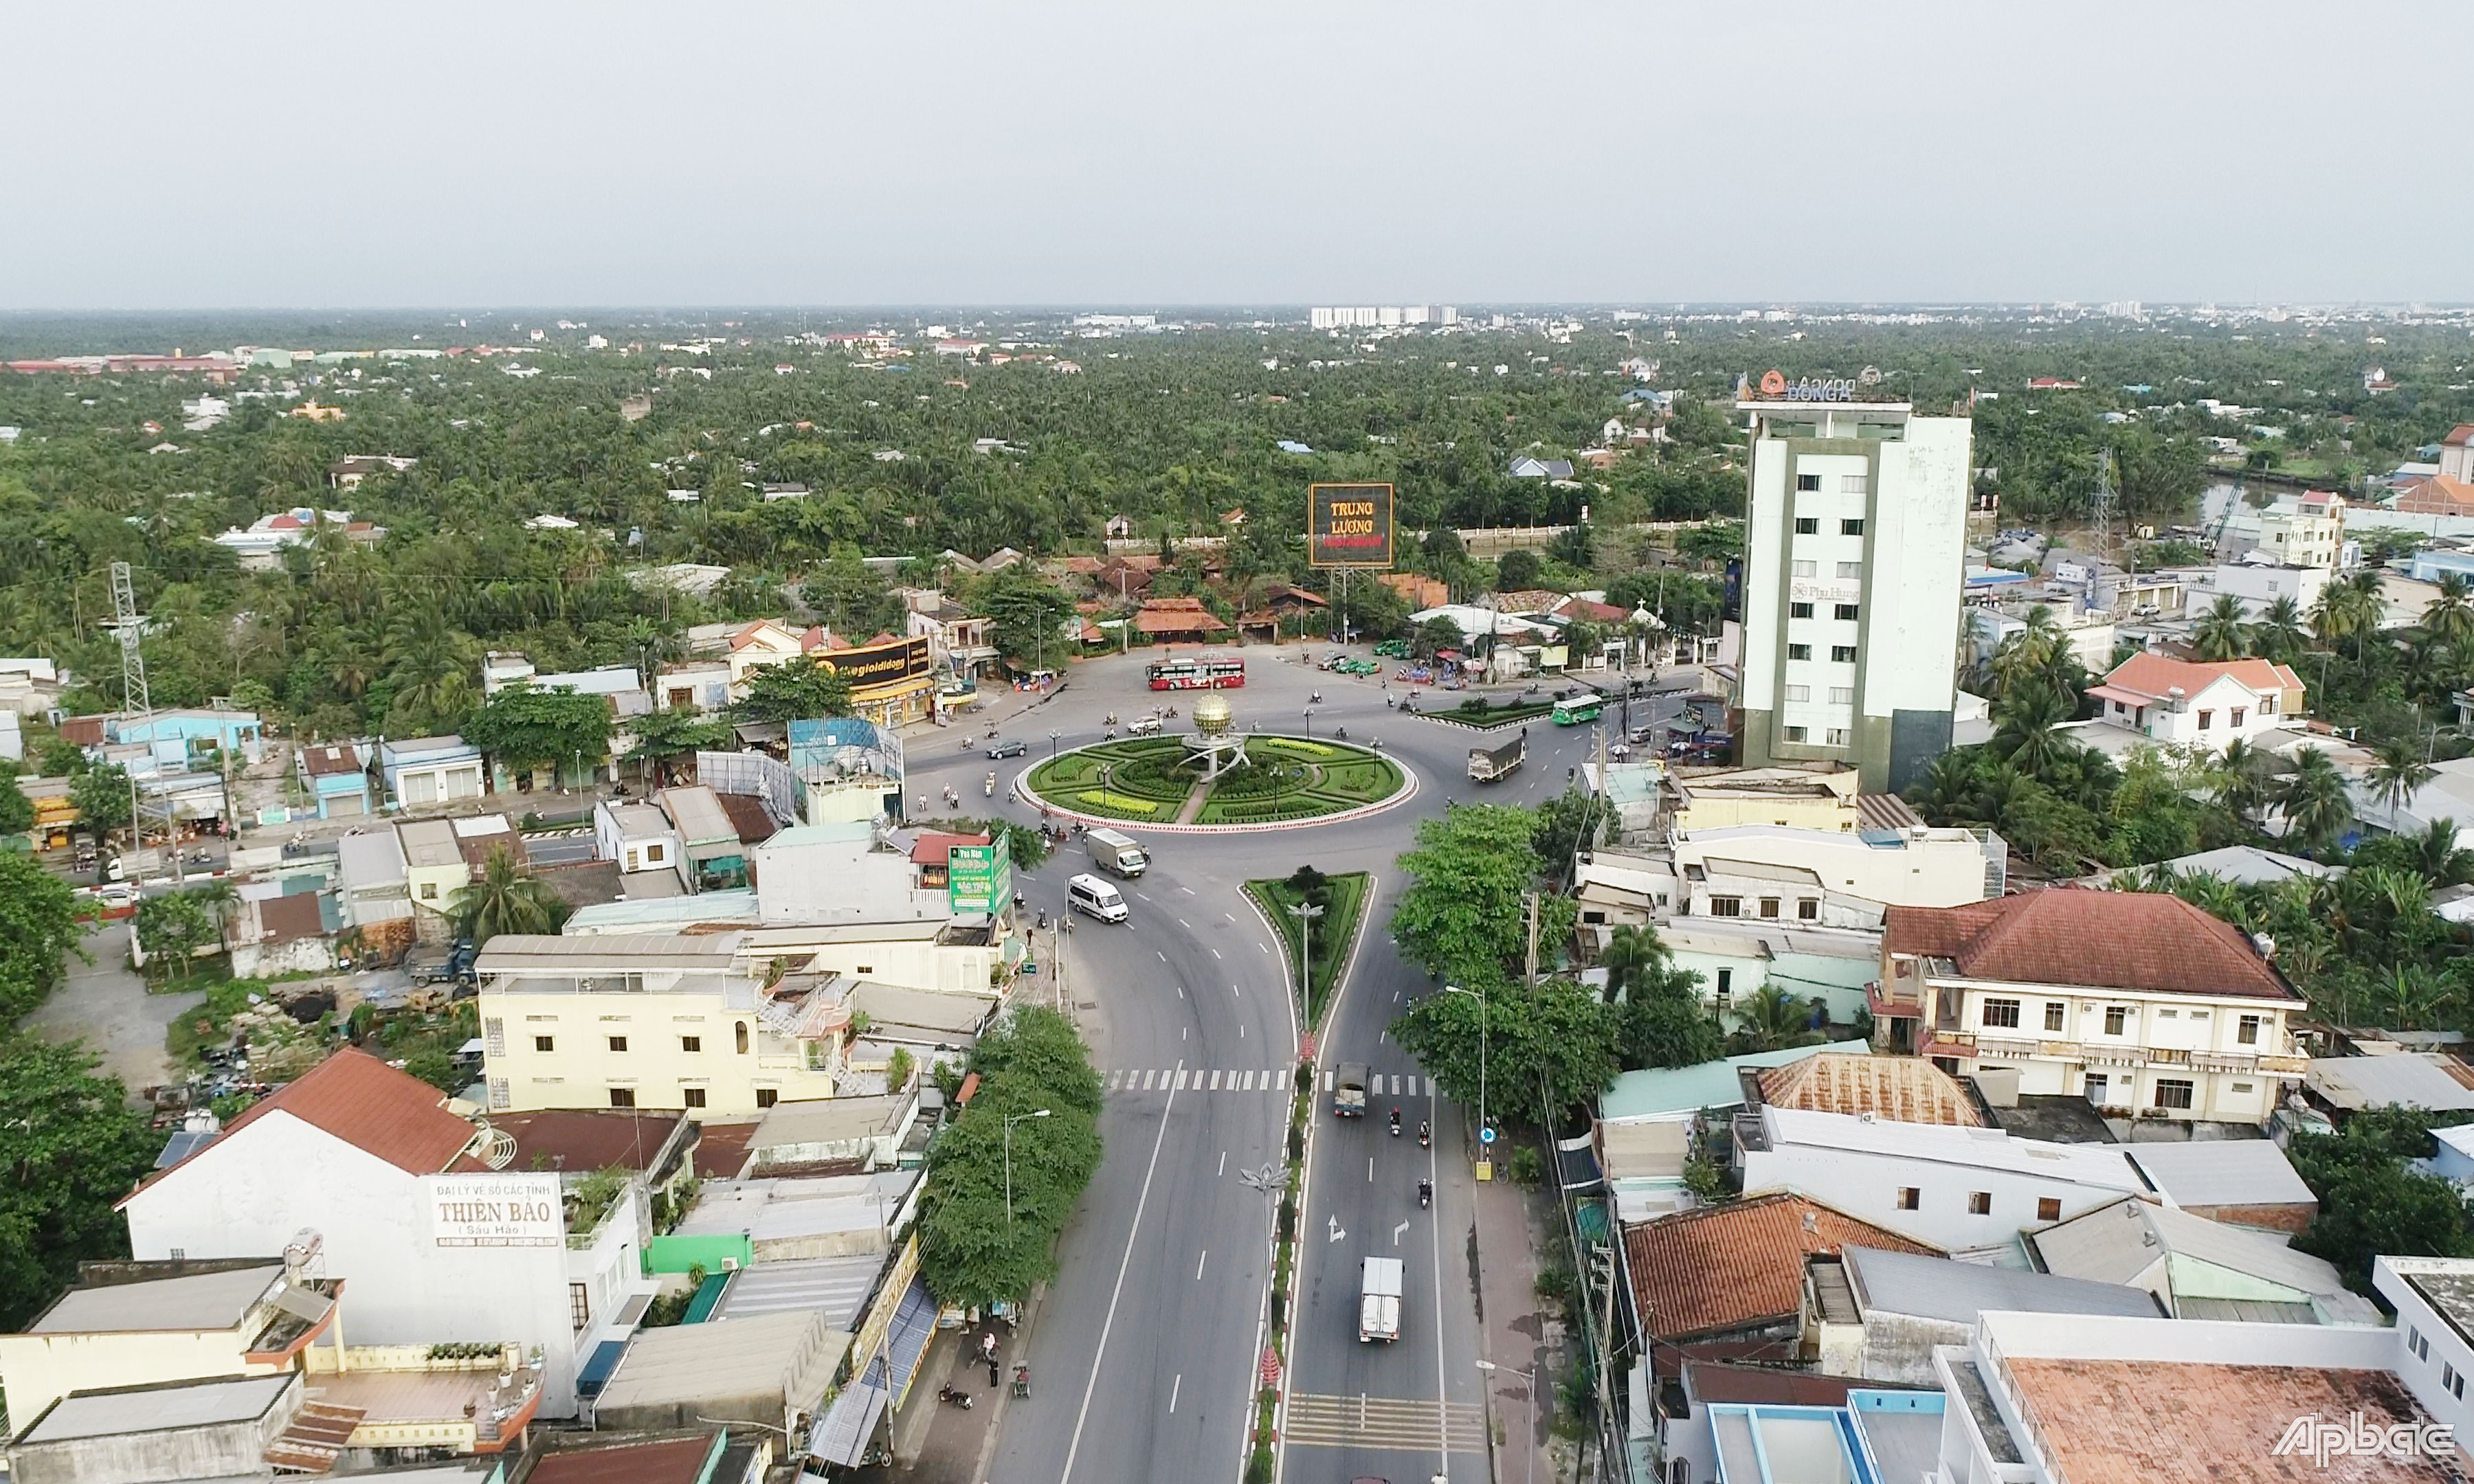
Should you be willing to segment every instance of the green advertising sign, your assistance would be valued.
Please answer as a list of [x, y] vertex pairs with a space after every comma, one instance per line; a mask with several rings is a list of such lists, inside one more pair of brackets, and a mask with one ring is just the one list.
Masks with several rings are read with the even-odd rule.
[[949, 848], [949, 907], [956, 914], [994, 914], [1012, 898], [1011, 850], [1002, 842], [985, 846], [954, 846]]

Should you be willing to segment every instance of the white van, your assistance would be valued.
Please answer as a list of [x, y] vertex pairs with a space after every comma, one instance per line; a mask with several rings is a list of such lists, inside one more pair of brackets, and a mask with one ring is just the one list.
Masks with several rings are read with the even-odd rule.
[[1102, 922], [1112, 923], [1125, 922], [1128, 916], [1128, 908], [1117, 889], [1096, 875], [1081, 874], [1069, 878], [1067, 896], [1069, 908], [1089, 915]]

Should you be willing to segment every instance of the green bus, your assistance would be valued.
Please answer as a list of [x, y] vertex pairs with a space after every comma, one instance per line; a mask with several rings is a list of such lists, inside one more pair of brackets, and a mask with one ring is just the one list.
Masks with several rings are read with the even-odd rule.
[[1592, 693], [1557, 700], [1553, 705], [1551, 719], [1555, 726], [1574, 726], [1588, 724], [1598, 719], [1603, 709], [1604, 697]]

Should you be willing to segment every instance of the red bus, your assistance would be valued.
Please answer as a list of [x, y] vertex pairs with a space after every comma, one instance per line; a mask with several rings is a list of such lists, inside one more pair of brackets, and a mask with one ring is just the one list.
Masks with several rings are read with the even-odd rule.
[[1152, 663], [1147, 670], [1150, 689], [1160, 690], [1242, 687], [1246, 682], [1244, 659], [1218, 655], [1205, 655], [1175, 658]]

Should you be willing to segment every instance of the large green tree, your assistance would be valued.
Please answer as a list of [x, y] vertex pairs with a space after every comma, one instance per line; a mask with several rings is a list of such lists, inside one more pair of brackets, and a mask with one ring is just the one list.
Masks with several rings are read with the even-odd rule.
[[733, 713], [742, 720], [782, 723], [852, 715], [849, 679], [812, 656], [801, 656], [751, 672], [746, 698], [733, 706]]
[[0, 850], [0, 1025], [10, 1024], [38, 1005], [60, 984], [71, 956], [80, 954], [81, 932], [75, 915], [75, 899], [70, 888], [23, 851]]
[[979, 1088], [957, 1120], [930, 1147], [920, 1230], [922, 1273], [931, 1290], [945, 1303], [971, 1305], [1019, 1300], [1055, 1273], [1055, 1244], [1099, 1162], [1102, 1147], [1096, 1122], [1102, 1082], [1070, 1020], [1051, 1009], [1026, 1006], [982, 1037], [971, 1058]]
[[1569, 979], [1542, 980], [1535, 989], [1503, 981], [1487, 986], [1483, 994], [1452, 989], [1428, 993], [1392, 1025], [1393, 1036], [1455, 1101], [1475, 1106], [1483, 1085], [1490, 1117], [1510, 1112], [1540, 1124], [1554, 1123], [1565, 1110], [1594, 1099], [1620, 1071], [1618, 1013], [1590, 990]]
[[1419, 823], [1415, 849], [1398, 859], [1410, 881], [1395, 910], [1391, 927], [1404, 948], [1431, 970], [1458, 982], [1502, 977], [1525, 957], [1526, 936], [1523, 895], [1536, 887], [1543, 864], [1536, 850], [1537, 816], [1527, 810], [1506, 805], [1455, 805], [1443, 816]]
[[127, 1252], [126, 1228], [113, 1205], [150, 1166], [160, 1138], [150, 1133], [146, 1113], [131, 1106], [125, 1087], [116, 1080], [98, 1075], [95, 1058], [80, 1045], [55, 1045], [16, 1032], [0, 1032], [0, 1327], [15, 1330], [73, 1279], [79, 1261]]
[[521, 684], [499, 691], [473, 711], [463, 724], [462, 736], [507, 768], [594, 766], [607, 754], [613, 722], [610, 702], [602, 696], [578, 693], [564, 687], [549, 690]]

